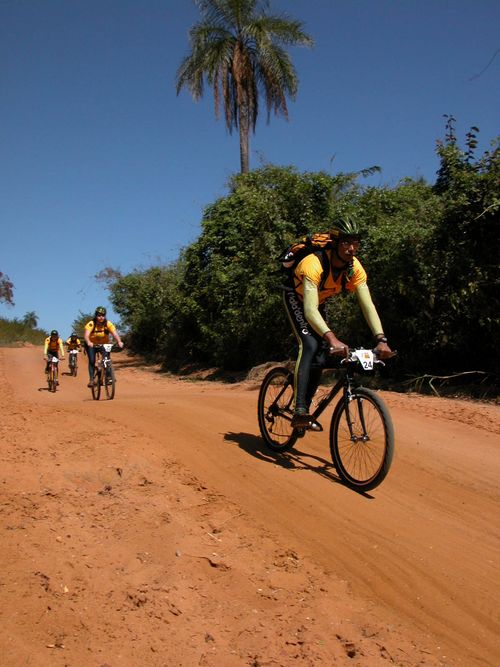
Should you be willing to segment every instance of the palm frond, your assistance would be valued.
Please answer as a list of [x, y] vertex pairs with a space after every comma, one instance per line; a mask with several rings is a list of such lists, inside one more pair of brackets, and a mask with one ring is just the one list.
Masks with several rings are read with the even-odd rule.
[[290, 57], [284, 47], [293, 45], [312, 46], [314, 41], [304, 32], [301, 23], [284, 14], [279, 15], [269, 15], [269, 0], [195, 0], [203, 19], [189, 30], [190, 54], [186, 56], [177, 70], [176, 79], [177, 94], [184, 87], [188, 88], [196, 101], [203, 96], [204, 79], [213, 89], [216, 118], [220, 117], [220, 105], [223, 104], [226, 126], [230, 133], [237, 127], [240, 131], [240, 145], [242, 136], [248, 148], [248, 138], [243, 135], [251, 128], [255, 132], [259, 109], [259, 97], [265, 98], [268, 123], [271, 111], [288, 119], [287, 97], [295, 99], [298, 87], [298, 78]]

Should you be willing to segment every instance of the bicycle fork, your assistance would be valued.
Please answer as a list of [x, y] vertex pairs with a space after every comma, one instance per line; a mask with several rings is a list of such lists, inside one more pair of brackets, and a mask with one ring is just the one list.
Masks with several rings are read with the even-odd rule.
[[[361, 396], [354, 396], [350, 386], [347, 386], [344, 395], [345, 413], [350, 435], [350, 439], [353, 443], [362, 442], [368, 442], [370, 438], [367, 431], [364, 415], [363, 400]], [[351, 415], [351, 411], [350, 407], [353, 401], [355, 401], [357, 408], [357, 414], [359, 417], [359, 423], [361, 427], [361, 434], [359, 435], [355, 434], [354, 424]]]

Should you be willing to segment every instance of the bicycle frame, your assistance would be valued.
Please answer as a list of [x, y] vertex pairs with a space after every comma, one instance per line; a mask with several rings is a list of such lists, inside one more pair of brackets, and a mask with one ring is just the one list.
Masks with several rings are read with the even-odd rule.
[[96, 353], [95, 368], [96, 370], [102, 366], [105, 370], [111, 361], [110, 353], [113, 346], [110, 342], [109, 344], [96, 345], [95, 348]]
[[[340, 362], [346, 366], [340, 369], [342, 374], [340, 378], [328, 393], [328, 394], [321, 399], [311, 416], [314, 421], [316, 421], [338, 394], [343, 390], [343, 400], [345, 404], [346, 417], [351, 438], [354, 438], [353, 427], [348, 407], [349, 404], [352, 399], [352, 386], [358, 384], [354, 376], [356, 367], [361, 360], [357, 357], [358, 353], [367, 352], [364, 350], [352, 350], [348, 358]], [[363, 434], [363, 439], [367, 438], [367, 430], [364, 421], [363, 411], [360, 411]], [[369, 361], [367, 369], [371, 369], [374, 363], [384, 363], [379, 360], [373, 360], [372, 354], [371, 367]]]

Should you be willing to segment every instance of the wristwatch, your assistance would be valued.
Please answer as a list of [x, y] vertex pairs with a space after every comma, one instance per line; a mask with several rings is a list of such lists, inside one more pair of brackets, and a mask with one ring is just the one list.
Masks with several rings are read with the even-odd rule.
[[383, 336], [377, 336], [375, 339], [377, 343], [381, 343], [380, 342], [387, 344], [388, 340], [386, 336], [385, 338], [384, 334]]

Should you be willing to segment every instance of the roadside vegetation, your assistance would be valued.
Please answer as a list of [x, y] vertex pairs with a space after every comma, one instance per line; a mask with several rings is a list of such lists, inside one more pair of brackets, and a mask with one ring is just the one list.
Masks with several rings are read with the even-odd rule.
[[22, 320], [17, 318], [9, 319], [0, 317], [0, 347], [13, 346], [18, 346], [24, 344], [42, 345], [47, 335], [45, 331], [37, 328], [38, 319], [35, 313], [29, 311]]
[[[500, 155], [498, 138], [483, 155], [476, 156], [477, 127], [468, 132], [463, 149], [456, 139], [453, 117], [447, 117], [445, 139], [436, 143], [440, 164], [435, 184], [405, 177], [396, 187], [361, 185], [362, 178], [377, 168], [358, 173], [332, 175], [325, 172], [299, 173], [295, 168], [270, 165], [230, 178], [228, 194], [205, 208], [199, 238], [168, 266], [156, 266], [124, 275], [109, 267], [101, 273], [122, 326], [128, 331], [128, 347], [161, 363], [173, 372], [197, 365], [243, 371], [270, 360], [282, 360], [294, 356], [295, 346], [281, 301], [282, 276], [277, 258], [290, 242], [308, 233], [328, 230], [329, 220], [339, 211], [348, 210], [357, 216], [365, 236], [359, 255], [368, 273], [370, 287], [392, 347], [399, 352], [396, 363], [391, 364], [391, 376], [400, 382], [413, 378], [415, 385], [424, 377], [460, 375], [486, 392], [497, 384], [500, 368], [497, 338], [500, 324], [498, 254]], [[352, 296], [331, 300], [329, 319], [340, 338], [355, 344], [366, 344], [371, 338]]]

